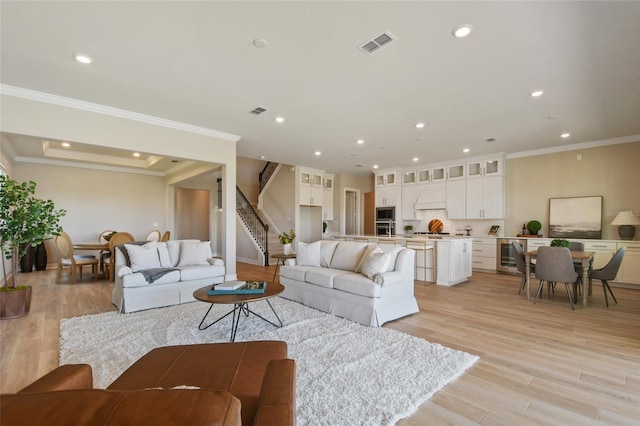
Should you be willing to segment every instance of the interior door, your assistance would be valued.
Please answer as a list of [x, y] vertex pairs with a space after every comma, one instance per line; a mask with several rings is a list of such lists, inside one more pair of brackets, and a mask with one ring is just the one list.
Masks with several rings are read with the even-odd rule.
[[346, 191], [345, 196], [345, 235], [357, 235], [357, 199], [355, 191]]

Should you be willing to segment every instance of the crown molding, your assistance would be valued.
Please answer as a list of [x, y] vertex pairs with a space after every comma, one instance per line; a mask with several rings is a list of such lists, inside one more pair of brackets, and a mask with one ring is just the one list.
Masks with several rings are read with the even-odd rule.
[[76, 163], [76, 162], [47, 159], [23, 156], [17, 156], [11, 160], [17, 163], [26, 163], [47, 165], [52, 166], [67, 167], [115, 172], [136, 174], [153, 176], [164, 177], [165, 173], [161, 172], [121, 167], [108, 166], [96, 164]]
[[71, 108], [139, 122], [173, 129], [216, 138], [233, 142], [238, 142], [241, 138], [240, 136], [215, 130], [170, 120], [111, 107], [103, 105], [46, 93], [4, 84], [0, 84], [0, 94]]
[[506, 159], [512, 159], [519, 158], [563, 152], [612, 145], [635, 142], [640, 142], [640, 135], [629, 135], [629, 136], [586, 142], [539, 149], [519, 152], [507, 154]]

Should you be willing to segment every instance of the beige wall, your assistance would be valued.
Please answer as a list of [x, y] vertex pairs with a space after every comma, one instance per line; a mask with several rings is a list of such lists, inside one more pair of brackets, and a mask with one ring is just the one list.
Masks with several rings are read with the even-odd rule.
[[589, 196], [603, 196], [603, 239], [618, 239], [617, 228], [610, 225], [616, 212], [622, 210], [640, 210], [640, 142], [629, 143], [512, 159], [506, 161], [506, 206], [505, 235], [512, 236], [519, 232], [523, 224], [531, 220], [538, 220], [543, 224], [542, 232], [548, 236], [548, 220], [549, 198]]
[[[57, 209], [65, 209], [68, 213], [60, 220], [63, 228], [75, 242], [97, 242], [98, 235], [105, 230], [114, 230], [130, 232], [137, 239], [142, 239], [155, 227], [163, 232], [168, 229], [165, 219], [165, 198], [166, 188], [163, 177], [80, 168], [36, 164], [14, 163], [12, 177], [16, 181], [26, 181], [33, 180], [36, 184], [36, 197], [50, 199], [54, 202]], [[56, 262], [57, 255], [51, 241], [47, 241], [48, 263]]]
[[259, 160], [243, 157], [237, 157], [236, 182], [237, 185], [250, 203], [255, 204], [257, 203], [259, 192], [259, 174], [263, 169], [267, 161]]

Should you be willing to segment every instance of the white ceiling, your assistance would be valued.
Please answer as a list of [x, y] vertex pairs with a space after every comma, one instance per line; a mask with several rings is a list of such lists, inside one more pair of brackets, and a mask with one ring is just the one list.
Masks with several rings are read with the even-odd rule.
[[[369, 174], [374, 163], [382, 168], [409, 166], [415, 156], [422, 163], [500, 152], [510, 153], [640, 134], [640, 2], [208, 2], [5, 2], [1, 7], [1, 80], [3, 84], [50, 93], [239, 135], [237, 155], [314, 167], [337, 173]], [[398, 38], [369, 56], [356, 47], [386, 30]], [[465, 39], [452, 38], [451, 29], [461, 24], [472, 24], [475, 30]], [[76, 51], [91, 55], [96, 62], [87, 66], [73, 61]], [[248, 112], [259, 105], [269, 110], [258, 117]], [[251, 43], [259, 37], [269, 42], [262, 50]], [[546, 91], [541, 98], [532, 98], [528, 94], [537, 88]], [[281, 125], [273, 120], [278, 114], [286, 119]], [[559, 137], [564, 131], [572, 134], [567, 141]], [[423, 129], [415, 129], [417, 121], [427, 124]]]

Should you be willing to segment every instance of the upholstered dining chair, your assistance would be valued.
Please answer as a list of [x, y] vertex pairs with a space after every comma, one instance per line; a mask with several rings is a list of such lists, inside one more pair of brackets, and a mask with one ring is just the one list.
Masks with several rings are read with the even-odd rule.
[[61, 279], [62, 269], [67, 267], [70, 271], [70, 282], [71, 284], [75, 283], [76, 275], [76, 271], [80, 270], [80, 279], [82, 279], [82, 270], [84, 266], [91, 266], [94, 277], [97, 281], [98, 273], [98, 268], [99, 260], [93, 256], [75, 256], [72, 241], [68, 234], [63, 231], [62, 233], [55, 238], [55, 243], [59, 256], [56, 283], [60, 283]]
[[127, 232], [117, 232], [109, 239], [109, 251], [111, 254], [106, 260], [104, 267], [106, 278], [112, 282], [115, 280], [114, 269], [115, 259], [114, 254], [115, 246], [122, 244], [129, 243], [135, 241], [133, 235]]
[[159, 230], [155, 229], [151, 231], [150, 231], [145, 238], [146, 241], [160, 241], [161, 239], [161, 234]]
[[168, 230], [164, 232], [161, 239], [162, 242], [165, 242], [170, 240], [170, 236], [171, 234], [169, 230]]
[[617, 305], [617, 300], [614, 295], [608, 282], [615, 279], [624, 256], [626, 249], [625, 247], [620, 247], [607, 264], [603, 268], [591, 271], [590, 279], [596, 279], [601, 281], [605, 298], [606, 306], [609, 307], [607, 292], [607, 289]]
[[548, 297], [551, 297], [552, 284], [558, 282], [564, 282], [572, 310], [574, 310], [574, 303], [571, 290], [569, 284], [573, 284], [577, 281], [578, 274], [575, 270], [571, 255], [569, 248], [563, 247], [543, 247], [538, 248], [537, 254], [536, 273], [536, 278], [540, 280], [540, 284], [534, 301], [534, 305], [538, 301], [541, 295], [545, 280], [548, 285]]
[[[515, 255], [515, 259], [517, 270], [522, 274], [522, 278], [518, 294], [521, 294], [521, 292], [524, 288], [526, 283], [526, 270], [525, 255], [522, 247], [518, 241], [513, 241], [512, 245], [516, 253]], [[530, 272], [535, 274], [535, 264], [531, 263], [530, 266]]]

